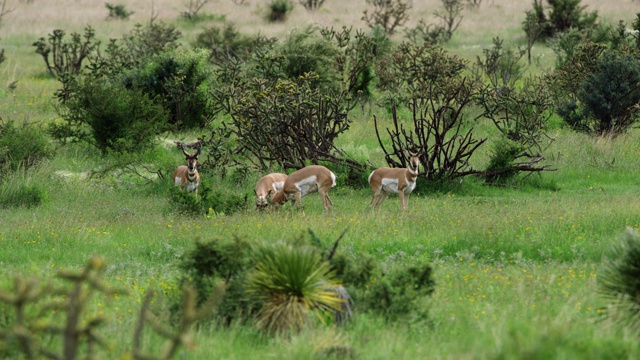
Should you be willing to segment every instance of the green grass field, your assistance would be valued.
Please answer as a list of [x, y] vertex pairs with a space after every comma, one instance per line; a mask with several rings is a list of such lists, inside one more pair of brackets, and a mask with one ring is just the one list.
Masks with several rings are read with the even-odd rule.
[[[627, 230], [640, 230], [640, 134], [637, 129], [615, 139], [595, 139], [560, 127], [549, 134], [555, 139], [545, 153], [547, 163], [557, 170], [532, 175], [511, 187], [488, 187], [470, 176], [446, 188], [432, 189], [424, 182], [409, 199], [409, 211], [402, 214], [397, 196], [390, 196], [377, 214], [369, 209], [370, 190], [339, 186], [331, 190], [334, 212], [323, 216], [321, 202], [316, 193], [304, 198], [305, 214], [288, 210], [260, 212], [252, 208], [232, 215], [217, 214], [195, 217], [176, 214], [171, 207], [168, 180], [148, 184], [136, 177], [109, 174], [103, 178], [86, 178], [85, 173], [106, 164], [95, 150], [80, 145], [58, 146], [52, 159], [34, 169], [8, 174], [0, 191], [11, 191], [11, 183], [28, 182], [43, 190], [47, 200], [39, 206], [0, 208], [0, 288], [10, 290], [15, 274], [52, 278], [60, 268], [79, 268], [96, 253], [108, 262], [104, 278], [110, 287], [129, 290], [114, 297], [98, 295], [89, 302], [88, 313], [105, 315], [110, 321], [99, 330], [111, 345], [102, 358], [120, 358], [131, 349], [136, 317], [147, 288], [158, 292], [154, 306], [167, 306], [162, 294], [175, 297], [179, 292], [177, 264], [196, 239], [241, 238], [247, 241], [289, 239], [306, 235], [311, 228], [328, 246], [347, 228], [339, 250], [348, 254], [368, 253], [388, 267], [429, 261], [434, 269], [437, 290], [423, 305], [429, 309], [429, 319], [390, 324], [374, 316], [358, 315], [344, 327], [315, 327], [288, 337], [269, 337], [248, 326], [194, 329], [192, 347], [179, 352], [185, 359], [313, 359], [317, 358], [400, 359], [639, 359], [640, 343], [636, 333], [617, 327], [602, 315], [607, 300], [598, 292], [598, 273], [604, 256]], [[121, 1], [135, 13], [128, 22], [106, 21], [107, 9], [89, 0], [7, 1], [12, 10], [0, 22], [0, 49], [4, 48], [7, 60], [0, 65], [0, 116], [6, 120], [45, 124], [57, 118], [53, 94], [59, 83], [48, 77], [42, 60], [30, 44], [57, 28], [80, 32], [90, 22], [100, 36], [118, 38], [136, 23], [147, 21], [153, 12], [148, 2]], [[328, 2], [314, 15], [297, 6], [288, 23], [272, 25], [262, 19], [266, 2], [247, 0], [241, 7], [228, 0], [215, 0], [203, 9], [204, 13], [223, 14], [243, 32], [282, 36], [292, 28], [312, 22], [329, 26], [364, 26], [360, 18], [365, 1]], [[529, 3], [484, 0], [479, 9], [467, 9], [460, 29], [446, 49], [472, 60], [498, 35], [514, 46], [525, 42], [521, 22]], [[371, 113], [355, 109], [353, 127], [337, 141], [352, 157], [384, 167], [383, 155], [376, 142]], [[582, 1], [608, 22], [633, 21], [640, 4], [631, 0], [604, 4], [594, 1]], [[205, 185], [246, 194], [253, 205], [253, 188], [260, 173], [242, 179], [221, 178], [202, 172]], [[186, 45], [197, 33], [200, 25], [185, 25], [178, 19], [183, 3], [161, 0], [154, 3], [159, 19], [181, 25]], [[183, 164], [181, 152], [168, 145], [157, 150], [155, 162]], [[414, 25], [419, 18], [431, 19], [439, 0], [415, 1]], [[529, 71], [538, 73], [553, 65], [553, 52], [542, 47], [534, 51], [543, 65], [532, 65]], [[161, 347], [161, 339], [148, 333], [143, 340], [148, 351]], [[487, 160], [486, 146], [476, 161]], [[349, 349], [344, 352], [327, 353], [327, 349]], [[17, 80], [15, 91], [6, 86]]]

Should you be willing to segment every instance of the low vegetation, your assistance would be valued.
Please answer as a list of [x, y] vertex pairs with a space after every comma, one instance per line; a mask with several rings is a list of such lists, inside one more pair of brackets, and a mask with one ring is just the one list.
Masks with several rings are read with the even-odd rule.
[[[0, 11], [4, 31], [0, 62], [0, 145], [0, 311], [0, 358], [130, 358], [134, 359], [283, 357], [288, 358], [370, 358], [479, 357], [483, 358], [638, 357], [637, 271], [639, 218], [637, 121], [640, 101], [640, 14], [629, 20], [628, 4], [592, 11], [579, 0], [541, 1], [507, 7], [479, 1], [385, 1], [341, 2], [274, 0], [266, 3], [189, 1], [187, 11], [174, 13], [166, 0], [150, 4], [105, 4], [114, 15], [105, 20], [104, 8], [75, 17], [92, 20], [92, 27], [72, 22], [53, 10], [56, 26], [34, 27], [33, 5], [49, 9], [50, 3], [18, 2], [19, 11]], [[290, 172], [311, 165], [323, 165], [337, 175], [331, 194], [332, 210], [313, 190], [300, 208], [269, 206], [256, 209], [253, 190], [257, 180], [268, 172]], [[375, 212], [371, 207], [370, 172], [379, 167], [407, 167], [407, 152], [422, 163], [408, 208], [391, 199]], [[199, 190], [186, 193], [170, 177], [187, 155], [174, 145], [197, 146]], [[483, 26], [488, 17], [505, 19], [502, 25]], [[76, 2], [70, 9], [78, 10], [87, 4]]]

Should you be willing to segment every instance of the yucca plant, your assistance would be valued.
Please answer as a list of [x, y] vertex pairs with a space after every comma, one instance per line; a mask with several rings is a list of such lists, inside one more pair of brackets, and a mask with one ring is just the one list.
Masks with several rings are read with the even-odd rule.
[[286, 243], [282, 241], [261, 246], [256, 249], [255, 254], [256, 265], [248, 277], [247, 290], [249, 294], [254, 294], [263, 301], [263, 305], [257, 316], [257, 323], [260, 328], [269, 332], [278, 333], [290, 330], [297, 331], [301, 329], [312, 319], [316, 318], [325, 323], [331, 316], [340, 311], [343, 301], [335, 290], [340, 286], [331, 267], [314, 248], [299, 244]]
[[601, 272], [598, 277], [599, 283], [599, 289], [609, 301], [606, 314], [616, 321], [628, 326], [635, 331], [640, 331], [640, 237], [634, 230], [629, 230], [625, 235], [624, 239], [613, 247], [611, 253], [603, 262]]

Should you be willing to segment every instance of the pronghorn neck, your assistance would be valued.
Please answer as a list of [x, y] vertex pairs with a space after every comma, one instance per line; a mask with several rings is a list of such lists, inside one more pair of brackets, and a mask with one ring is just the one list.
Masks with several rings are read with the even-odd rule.
[[189, 170], [187, 171], [188, 175], [187, 178], [189, 182], [193, 182], [196, 180], [197, 180], [198, 175], [198, 171], [195, 169], [191, 170]]

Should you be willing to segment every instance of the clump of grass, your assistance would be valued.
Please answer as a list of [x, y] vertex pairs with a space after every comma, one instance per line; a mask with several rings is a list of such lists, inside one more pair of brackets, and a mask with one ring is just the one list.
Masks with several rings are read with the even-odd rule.
[[626, 233], [622, 241], [613, 246], [610, 256], [606, 258], [603, 263], [601, 273], [599, 277], [599, 290], [609, 299], [609, 305], [607, 314], [622, 325], [626, 325], [635, 331], [640, 331], [640, 236], [633, 230], [629, 229]]
[[258, 316], [258, 326], [269, 332], [279, 333], [288, 330], [301, 330], [310, 320], [313, 314], [323, 322], [341, 309], [343, 301], [333, 289], [339, 288], [339, 284], [329, 263], [323, 260], [318, 251], [312, 247], [282, 242], [277, 242], [256, 248], [256, 264], [254, 270], [248, 277], [248, 291], [255, 294], [263, 300], [264, 304]]

